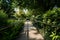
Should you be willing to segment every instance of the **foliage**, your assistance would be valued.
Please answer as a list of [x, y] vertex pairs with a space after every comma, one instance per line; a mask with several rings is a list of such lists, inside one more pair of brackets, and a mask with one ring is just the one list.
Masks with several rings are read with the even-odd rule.
[[[59, 25], [60, 23], [59, 23], [60, 21], [59, 20], [60, 20], [60, 16], [59, 15], [60, 15], [60, 8], [57, 8], [57, 9], [53, 8], [52, 10], [47, 11], [43, 16], [43, 22], [45, 27], [44, 28], [45, 28], [45, 33], [46, 35], [45, 36], [46, 36], [46, 40], [51, 40], [51, 37], [49, 37], [51, 34], [53, 35], [52, 32], [54, 32], [54, 34], [56, 33], [57, 35], [60, 35], [58, 34], [59, 33], [59, 31], [57, 32], [58, 28], [60, 28], [60, 27], [59, 27], [60, 25]], [[52, 40], [54, 40], [56, 36], [55, 37], [54, 36], [52, 37]], [[48, 37], [48, 38], [47, 38]], [[58, 38], [58, 37], [57, 38]]]
[[60, 38], [60, 36], [59, 35], [55, 35], [57, 34], [52, 32], [53, 33], [49, 36], [52, 37], [52, 40], [59, 40]]
[[34, 23], [34, 25], [35, 23], [37, 28], [42, 28], [42, 19], [41, 15], [37, 15], [35, 18]]
[[[23, 22], [20, 19], [25, 20], [25, 18], [31, 18], [32, 21], [33, 21], [33, 24], [36, 24], [36, 26], [39, 29], [44, 27], [44, 30], [45, 30], [45, 37], [46, 37], [46, 40], [54, 40], [57, 37], [57, 39], [56, 40], [60, 40], [58, 38], [60, 38], [59, 28], [60, 29], [60, 8], [53, 8], [56, 5], [57, 7], [60, 7], [60, 0], [0, 0], [0, 25], [1, 27], [4, 26], [4, 27], [8, 27], [7, 29], [4, 30], [5, 30], [0, 32], [0, 34], [2, 34], [2, 39], [1, 40], [10, 40], [15, 37], [14, 37], [19, 31], [18, 31], [21, 28], [22, 29]], [[29, 10], [25, 16], [24, 12], [21, 10], [20, 9], [25, 9], [25, 8]], [[19, 13], [15, 13], [15, 11], [14, 10], [15, 8], [19, 7], [19, 9], [20, 10]], [[54, 36], [50, 37], [50, 35], [54, 35]], [[13, 14], [15, 18], [12, 17]], [[46, 13], [44, 13], [47, 10], [47, 12]], [[32, 9], [30, 10], [30, 9]], [[51, 9], [49, 10], [49, 9]], [[3, 10], [5, 10], [3, 11]], [[18, 19], [16, 20], [16, 19]], [[9, 26], [11, 26], [9, 27]], [[59, 35], [57, 36], [57, 35]], [[53, 9], [52, 9], [53, 8]], [[12, 18], [13, 18], [13, 19]], [[58, 31], [57, 31], [58, 30]], [[53, 33], [52, 32], [53, 32]]]
[[6, 23], [6, 19], [7, 21], [8, 15], [2, 10], [0, 10], [0, 27], [2, 25], [3, 27]]
[[20, 10], [12, 15], [17, 19], [22, 19], [26, 18], [26, 16], [22, 9], [18, 9]]
[[18, 32], [22, 30], [24, 23], [23, 25], [23, 21], [13, 20], [11, 19], [7, 21], [9, 26], [11, 26], [6, 29], [2, 31], [1, 30], [2, 37], [0, 39], [3, 40], [11, 40], [15, 38], [15, 36], [16, 38], [18, 33], [20, 33]]
[[55, 1], [56, 0], [0, 0], [1, 6], [1, 8], [8, 12], [9, 13], [10, 12], [11, 13], [15, 7], [20, 6], [18, 7], [22, 8], [35, 9], [40, 8], [40, 9], [45, 11], [49, 9], [52, 9], [55, 5], [56, 4], [59, 8], [59, 0]]
[[[44, 28], [44, 34], [45, 40], [56, 40], [54, 39], [59, 40], [60, 39], [59, 35], [60, 36], [59, 32], [60, 33], [59, 29], [60, 29], [59, 25], [60, 27], [60, 20], [59, 22], [60, 18], [60, 8], [53, 8], [52, 10], [48, 10], [46, 13], [41, 15], [42, 14], [34, 16], [33, 21], [34, 26], [36, 26], [38, 30], [42, 28]], [[50, 35], [53, 35], [52, 32], [54, 32], [54, 35], [55, 36], [50, 37]], [[56, 37], [57, 37], [57, 38], [56, 39]]]

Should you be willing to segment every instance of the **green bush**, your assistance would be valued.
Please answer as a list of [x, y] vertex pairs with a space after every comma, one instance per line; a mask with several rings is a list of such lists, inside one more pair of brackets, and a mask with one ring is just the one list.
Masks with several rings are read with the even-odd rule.
[[33, 22], [34, 26], [35, 26], [40, 29], [43, 28], [42, 25], [42, 16], [41, 15], [37, 15], [35, 18], [34, 20], [33, 18]]
[[52, 37], [52, 40], [59, 40], [60, 38], [60, 36], [58, 35], [55, 34], [57, 33], [51, 32], [53, 33], [49, 36]]
[[1, 31], [2, 36], [3, 35], [1, 39], [2, 40], [10, 40], [14, 39], [17, 35], [22, 29], [24, 24], [23, 25], [23, 21], [15, 20], [9, 19], [7, 22], [10, 27], [9, 27], [3, 31]]
[[4, 26], [6, 23], [6, 19], [7, 21], [8, 15], [2, 10], [0, 10], [0, 26]]
[[55, 9], [54, 7], [53, 9], [46, 12], [43, 16], [43, 23], [45, 27], [44, 26], [45, 30], [45, 39], [48, 40], [53, 40], [51, 39], [55, 40], [52, 38], [55, 38], [57, 36], [54, 37], [54, 36], [51, 38], [50, 36], [52, 33], [53, 32], [58, 35], [59, 32], [57, 32], [58, 28], [60, 28], [59, 25], [60, 27], [60, 8]]

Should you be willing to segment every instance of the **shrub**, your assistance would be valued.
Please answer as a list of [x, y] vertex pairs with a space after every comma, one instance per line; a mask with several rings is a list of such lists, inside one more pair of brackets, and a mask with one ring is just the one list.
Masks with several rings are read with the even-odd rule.
[[[55, 9], [54, 7], [53, 9], [46, 12], [43, 16], [43, 23], [45, 27], [45, 34], [46, 38], [45, 36], [46, 40], [53, 40], [51, 39], [55, 40], [52, 38], [55, 38], [57, 36], [54, 37], [54, 36], [51, 38], [50, 36], [52, 33], [53, 32], [57, 34], [57, 31], [55, 31], [59, 28], [60, 24], [59, 26], [60, 22], [59, 19], [60, 21], [60, 8]], [[47, 37], [48, 37], [48, 38], [47, 39]]]
[[6, 19], [7, 21], [8, 15], [2, 10], [0, 10], [0, 26], [4, 26], [6, 23]]
[[2, 31], [1, 32], [2, 36], [3, 35], [1, 39], [2, 40], [10, 40], [14, 39], [21, 30], [22, 30], [23, 26], [23, 21], [13, 20], [14, 19], [9, 19], [7, 22], [10, 27], [9, 27], [6, 29]]

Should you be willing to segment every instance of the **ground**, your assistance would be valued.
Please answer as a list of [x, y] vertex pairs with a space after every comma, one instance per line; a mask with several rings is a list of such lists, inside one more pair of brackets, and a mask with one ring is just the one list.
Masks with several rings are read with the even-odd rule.
[[44, 40], [43, 36], [39, 33], [38, 33], [36, 29], [33, 25], [31, 21], [27, 20], [25, 23], [24, 27], [24, 31], [21, 33], [20, 34], [18, 38], [15, 39], [17, 40]]

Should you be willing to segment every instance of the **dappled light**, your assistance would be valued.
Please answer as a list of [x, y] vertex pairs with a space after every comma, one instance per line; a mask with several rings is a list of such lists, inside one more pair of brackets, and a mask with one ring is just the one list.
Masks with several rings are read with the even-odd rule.
[[0, 0], [0, 40], [60, 40], [60, 0]]
[[28, 11], [28, 9], [23, 9], [23, 11], [26, 15]]

